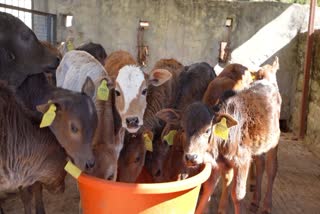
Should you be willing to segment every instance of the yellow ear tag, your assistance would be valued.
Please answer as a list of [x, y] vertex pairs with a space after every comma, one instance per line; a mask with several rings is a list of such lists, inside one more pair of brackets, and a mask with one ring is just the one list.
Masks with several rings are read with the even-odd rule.
[[67, 42], [67, 51], [70, 51], [75, 49], [73, 44], [70, 40], [68, 41]]
[[108, 89], [106, 80], [102, 80], [102, 81], [99, 87], [98, 86], [97, 95], [97, 99], [100, 100], [107, 101], [109, 96], [109, 89]]
[[149, 136], [148, 134], [144, 134], [143, 137], [144, 137], [144, 141], [145, 147], [147, 151], [153, 152], [153, 148], [152, 141]]
[[174, 141], [174, 138], [177, 132], [176, 130], [171, 130], [168, 134], [163, 137], [164, 141], [165, 139], [168, 145], [173, 145]]
[[56, 112], [56, 108], [55, 104], [51, 104], [47, 112], [43, 115], [42, 120], [40, 124], [40, 128], [47, 127], [51, 125], [54, 120], [56, 115], [55, 110]]
[[228, 139], [229, 129], [227, 126], [226, 119], [227, 118], [223, 117], [220, 122], [216, 124], [214, 132], [215, 135], [223, 139], [223, 140], [227, 140]]
[[66, 172], [67, 172], [76, 179], [78, 179], [78, 178], [82, 172], [81, 170], [70, 161], [68, 161], [64, 168]]

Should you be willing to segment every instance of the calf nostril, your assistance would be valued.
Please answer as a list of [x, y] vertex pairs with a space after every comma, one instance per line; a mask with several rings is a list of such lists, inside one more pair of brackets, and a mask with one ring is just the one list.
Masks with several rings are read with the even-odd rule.
[[189, 161], [194, 161], [198, 156], [199, 155], [193, 154], [186, 154], [185, 157], [186, 160]]
[[87, 161], [86, 164], [86, 169], [90, 169], [94, 167], [95, 163], [95, 161], [93, 160], [89, 161]]
[[131, 118], [126, 118], [126, 123], [132, 125], [136, 125], [140, 122], [139, 121], [138, 117], [129, 117]]
[[108, 180], [113, 180], [114, 176], [114, 174], [110, 175], [107, 179]]
[[155, 176], [158, 177], [159, 177], [161, 173], [160, 169], [156, 172]]

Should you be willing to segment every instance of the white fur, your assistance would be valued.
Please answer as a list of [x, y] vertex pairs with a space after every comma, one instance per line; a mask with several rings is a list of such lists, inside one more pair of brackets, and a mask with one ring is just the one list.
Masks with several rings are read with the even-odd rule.
[[120, 69], [117, 77], [116, 80], [123, 93], [124, 101], [124, 109], [120, 113], [124, 113], [128, 111], [130, 104], [134, 98], [136, 98], [140, 92], [140, 88], [144, 80], [145, 80], [143, 72], [139, 67], [132, 65], [126, 65]]
[[[88, 76], [93, 80], [96, 90], [100, 84], [101, 79], [108, 76], [108, 75], [103, 66], [92, 56], [88, 53], [84, 51], [76, 50], [72, 50], [74, 51], [67, 52], [64, 56], [56, 72], [57, 86], [67, 89], [75, 91], [80, 92], [85, 81]], [[95, 101], [96, 92], [93, 98]]]

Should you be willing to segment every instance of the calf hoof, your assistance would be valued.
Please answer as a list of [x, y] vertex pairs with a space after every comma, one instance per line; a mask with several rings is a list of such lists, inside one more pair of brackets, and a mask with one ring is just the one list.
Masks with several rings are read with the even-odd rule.
[[250, 184], [250, 187], [249, 188], [250, 192], [255, 192], [256, 188], [257, 187], [253, 184]]
[[250, 212], [255, 213], [257, 213], [259, 209], [259, 205], [256, 204], [252, 202], [250, 205]]

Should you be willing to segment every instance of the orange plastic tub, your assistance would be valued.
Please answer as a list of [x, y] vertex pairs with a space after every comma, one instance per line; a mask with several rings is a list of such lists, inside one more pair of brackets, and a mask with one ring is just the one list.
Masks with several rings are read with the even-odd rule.
[[137, 213], [152, 214], [172, 213], [181, 214], [194, 213], [196, 206], [201, 184], [207, 180], [211, 172], [211, 167], [208, 163], [201, 172], [195, 176], [181, 181], [163, 183], [143, 184], [133, 184], [117, 182], [112, 182], [92, 177], [82, 173], [78, 178], [78, 183], [81, 199], [82, 210], [84, 214], [133, 214]]

